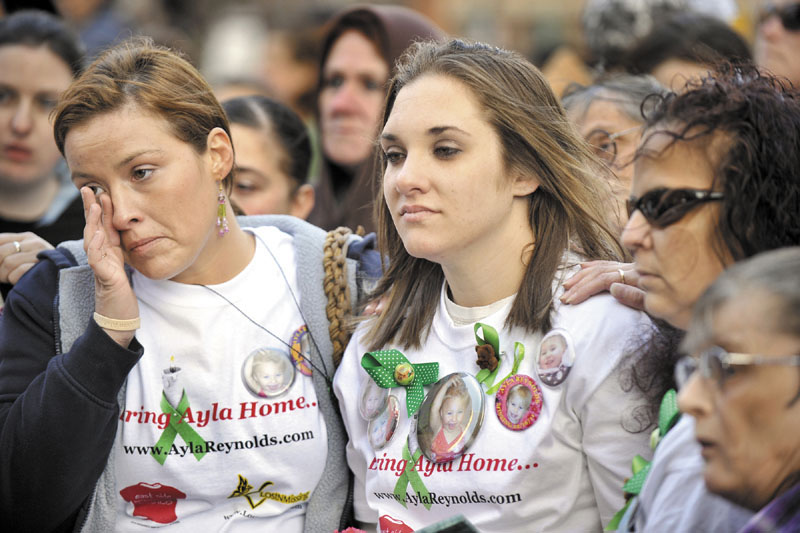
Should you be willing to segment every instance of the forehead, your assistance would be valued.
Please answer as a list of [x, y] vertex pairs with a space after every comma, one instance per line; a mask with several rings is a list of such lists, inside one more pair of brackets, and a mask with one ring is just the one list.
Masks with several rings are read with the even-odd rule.
[[362, 33], [354, 29], [350, 29], [341, 34], [331, 46], [323, 68], [324, 72], [337, 71], [348, 71], [376, 73], [380, 73], [385, 77], [388, 73], [388, 66], [374, 44]]
[[605, 91], [599, 93], [588, 105], [582, 115], [578, 117], [574, 117], [574, 111], [569, 114], [579, 126], [580, 131], [584, 135], [595, 129], [602, 129], [612, 134], [638, 125], [640, 122], [634, 120], [621, 110], [621, 104], [613, 100], [622, 98]]
[[473, 129], [493, 131], [488, 122], [486, 114], [473, 92], [463, 83], [449, 76], [434, 74], [427, 74], [416, 79], [401, 89], [397, 95], [383, 132], [394, 133], [395, 129], [407, 132], [426, 132], [431, 128], [445, 126], [456, 126], [469, 132]]
[[0, 45], [0, 83], [17, 86], [25, 86], [40, 91], [60, 92], [66, 89], [72, 79], [72, 73], [67, 64], [58, 56], [52, 52], [44, 45], [35, 47], [19, 44]]
[[94, 161], [96, 157], [105, 158], [110, 156], [124, 159], [131, 152], [150, 150], [154, 151], [159, 150], [163, 151], [165, 143], [182, 142], [174, 134], [169, 123], [164, 118], [141, 109], [134, 104], [127, 104], [120, 108], [95, 115], [71, 127], [65, 136], [64, 151], [70, 167], [87, 162]]
[[[657, 125], [643, 133], [642, 144], [634, 165], [634, 190], [641, 189], [647, 190], [655, 187], [709, 189], [715, 181], [716, 165], [722, 155], [726, 143], [724, 138], [719, 132], [692, 140], [673, 140], [671, 133], [679, 133], [678, 127]], [[693, 133], [690, 129], [687, 135], [691, 137]]]

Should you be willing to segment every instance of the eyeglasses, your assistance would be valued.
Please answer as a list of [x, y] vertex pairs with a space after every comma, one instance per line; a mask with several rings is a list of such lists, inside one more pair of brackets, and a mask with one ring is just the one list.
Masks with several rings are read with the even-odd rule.
[[689, 189], [656, 188], [649, 191], [639, 198], [632, 196], [625, 202], [629, 219], [637, 209], [653, 227], [663, 228], [676, 222], [686, 215], [690, 210], [703, 203], [724, 199], [723, 193], [714, 191]]
[[609, 166], [613, 165], [617, 156], [617, 146], [616, 139], [640, 129], [642, 126], [636, 126], [612, 134], [602, 129], [595, 129], [589, 132], [585, 138], [592, 148], [594, 153]]
[[729, 352], [718, 346], [712, 346], [699, 354], [697, 358], [689, 356], [681, 358], [677, 363], [675, 370], [675, 380], [679, 389], [683, 388], [698, 368], [702, 377], [715, 383], [717, 387], [722, 388], [726, 380], [736, 372], [736, 367], [769, 365], [774, 366], [800, 366], [800, 355], [768, 357], [761, 355]]
[[761, 13], [759, 19], [759, 24], [764, 23], [770, 17], [774, 15], [779, 18], [784, 28], [788, 31], [800, 31], [800, 3], [792, 3], [781, 6], [776, 6], [771, 4], [767, 5]]

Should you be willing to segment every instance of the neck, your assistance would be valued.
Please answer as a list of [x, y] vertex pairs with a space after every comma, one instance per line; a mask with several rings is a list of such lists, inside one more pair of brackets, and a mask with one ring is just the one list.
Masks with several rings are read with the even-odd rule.
[[46, 213], [53, 201], [59, 189], [59, 184], [55, 174], [23, 186], [11, 185], [0, 182], [0, 216], [6, 219], [21, 222], [32, 222], [38, 220]]
[[485, 306], [517, 293], [522, 282], [532, 250], [533, 234], [527, 219], [527, 204], [525, 204], [524, 215], [515, 217], [518, 222], [514, 224], [509, 224], [504, 234], [505, 238], [499, 240], [493, 235], [494, 242], [471, 246], [452, 261], [441, 262], [443, 271], [455, 303], [465, 307]]
[[182, 283], [204, 285], [216, 285], [230, 280], [243, 271], [253, 258], [255, 251], [255, 241], [252, 235], [244, 231], [239, 225], [229, 203], [227, 210], [229, 214], [228, 219], [229, 232], [223, 236], [218, 235], [218, 230], [215, 225], [209, 238], [209, 242], [196, 260], [194, 265], [203, 264], [200, 268], [188, 269], [171, 280]]

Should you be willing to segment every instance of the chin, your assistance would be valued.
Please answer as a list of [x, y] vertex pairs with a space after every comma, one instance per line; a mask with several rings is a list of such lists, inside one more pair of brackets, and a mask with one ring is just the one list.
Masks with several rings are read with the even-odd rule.
[[645, 297], [644, 306], [647, 313], [656, 318], [666, 321], [673, 326], [685, 330], [688, 328], [689, 323], [690, 311], [687, 311], [676, 302], [651, 292], [646, 292]]

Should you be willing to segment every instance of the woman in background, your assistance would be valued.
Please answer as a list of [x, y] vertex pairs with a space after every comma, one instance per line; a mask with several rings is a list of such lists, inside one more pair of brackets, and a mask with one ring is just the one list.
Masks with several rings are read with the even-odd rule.
[[36, 254], [65, 240], [79, 238], [84, 224], [81, 202], [77, 190], [69, 181], [67, 170], [55, 144], [49, 116], [60, 95], [83, 68], [83, 49], [76, 35], [68, 29], [62, 21], [49, 13], [31, 10], [18, 12], [0, 19], [0, 294], [5, 297], [13, 284], [36, 263]]
[[376, 189], [372, 156], [386, 94], [386, 83], [393, 73], [395, 61], [414, 40], [442, 38], [444, 34], [431, 20], [406, 7], [385, 5], [348, 8], [336, 16], [323, 39], [317, 100], [317, 116], [320, 135], [322, 158], [320, 173], [316, 182], [316, 205], [309, 217], [310, 222], [326, 230], [332, 230], [339, 226], [355, 228], [361, 224], [369, 233], [375, 230], [372, 214], [374, 193]]
[[231, 198], [246, 215], [271, 214], [289, 214], [302, 219], [307, 218], [314, 205], [314, 189], [307, 181], [311, 155], [311, 146], [307, 129], [297, 114], [282, 103], [260, 95], [238, 97], [224, 101], [222, 105], [230, 124], [235, 150], [235, 164], [234, 183]]

